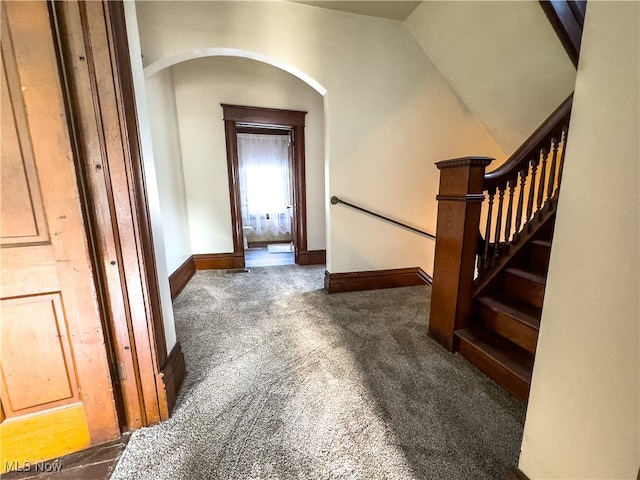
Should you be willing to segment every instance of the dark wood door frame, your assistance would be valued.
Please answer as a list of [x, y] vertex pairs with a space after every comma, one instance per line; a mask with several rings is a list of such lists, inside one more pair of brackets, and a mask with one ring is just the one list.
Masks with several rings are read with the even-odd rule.
[[304, 132], [306, 112], [300, 111], [262, 108], [256, 107], [221, 104], [223, 108], [223, 117], [225, 128], [230, 199], [234, 252], [234, 264], [237, 269], [245, 266], [244, 255], [239, 178], [237, 139], [238, 130], [245, 126], [268, 128], [278, 127], [290, 130], [292, 134], [293, 150], [292, 172], [293, 176], [293, 206], [294, 210], [292, 230], [295, 263], [302, 265], [310, 264], [310, 257], [307, 247], [306, 181], [305, 172], [305, 141]]
[[106, 334], [105, 341], [111, 349], [114, 393], [119, 404], [121, 430], [134, 430], [168, 418], [184, 373], [184, 359], [178, 342], [171, 352], [167, 351], [146, 185], [123, 2], [103, 0], [99, 2], [64, 1], [51, 3], [52, 20], [59, 34], [57, 40], [69, 112], [70, 126], [78, 160], [76, 167], [79, 177], [89, 241], [92, 251], [98, 295]]

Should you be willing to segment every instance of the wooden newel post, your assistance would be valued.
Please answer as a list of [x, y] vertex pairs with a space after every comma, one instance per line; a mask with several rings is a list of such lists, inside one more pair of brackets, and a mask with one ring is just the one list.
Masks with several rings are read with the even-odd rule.
[[484, 198], [483, 189], [485, 168], [495, 159], [485, 157], [465, 157], [435, 163], [440, 172], [437, 223], [433, 281], [429, 326], [429, 334], [449, 350], [454, 350], [454, 332], [466, 326], [469, 318], [471, 299], [471, 292], [479, 234], [479, 227], [481, 207]]

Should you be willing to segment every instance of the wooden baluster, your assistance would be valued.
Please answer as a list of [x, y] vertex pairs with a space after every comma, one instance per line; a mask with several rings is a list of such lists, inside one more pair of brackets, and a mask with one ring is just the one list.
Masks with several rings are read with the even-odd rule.
[[542, 207], [545, 194], [546, 168], [547, 163], [549, 154], [549, 150], [546, 147], [541, 150], [542, 162], [540, 173], [538, 190], [537, 207], [536, 211], [540, 211]]
[[568, 126], [564, 126], [562, 130], [562, 152], [560, 158], [558, 169], [558, 176], [556, 192], [559, 191], [561, 185], [562, 175], [567, 144]]
[[522, 169], [519, 173], [520, 181], [520, 188], [517, 208], [516, 213], [516, 223], [515, 228], [517, 234], [521, 231], [522, 223], [522, 217], [524, 201], [525, 189], [526, 181], [528, 173], [528, 165], [527, 168]]
[[493, 207], [493, 203], [496, 191], [494, 187], [489, 190], [487, 222], [486, 221], [485, 238], [483, 260], [484, 268], [489, 268], [489, 249], [491, 229], [492, 215]]
[[503, 219], [502, 217], [503, 203], [505, 191], [505, 186], [499, 186], [498, 189], [498, 198], [499, 196], [498, 205], [498, 209], [496, 217], [496, 225], [494, 243], [494, 248], [493, 257], [497, 259], [499, 255], [500, 245], [501, 228]]
[[538, 157], [531, 160], [531, 180], [529, 194], [528, 199], [526, 219], [525, 224], [529, 223], [531, 220], [533, 211], [534, 199], [536, 180], [536, 174], [539, 161]]
[[552, 140], [552, 150], [553, 148], [551, 167], [550, 165], [549, 181], [547, 191], [546, 199], [547, 201], [551, 199], [553, 195], [555, 189], [556, 179], [557, 157], [559, 143], [555, 136]]
[[513, 201], [514, 193], [517, 183], [517, 175], [511, 179], [508, 184], [509, 188], [509, 193], [508, 206], [506, 220], [505, 224], [504, 241], [508, 243], [511, 237], [511, 230], [513, 211]]

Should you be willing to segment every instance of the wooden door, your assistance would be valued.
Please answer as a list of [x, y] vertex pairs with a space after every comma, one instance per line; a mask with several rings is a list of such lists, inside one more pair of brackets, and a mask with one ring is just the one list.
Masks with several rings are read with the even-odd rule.
[[1, 50], [2, 54], [1, 104], [0, 285], [1, 340], [0, 347], [0, 415], [1, 471], [19, 468], [25, 463], [49, 459], [114, 439], [120, 435], [105, 344], [80, 202], [76, 173], [48, 7], [45, 2], [2, 2]]

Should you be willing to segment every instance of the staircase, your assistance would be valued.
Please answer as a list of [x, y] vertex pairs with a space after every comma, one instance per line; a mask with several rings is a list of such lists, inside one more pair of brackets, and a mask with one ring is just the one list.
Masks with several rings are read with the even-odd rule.
[[472, 305], [471, 321], [468, 327], [455, 331], [458, 352], [520, 399], [527, 401], [539, 330], [550, 255], [555, 215], [551, 215], [544, 223], [536, 234], [523, 245], [519, 252], [504, 265], [484, 288], [473, 296]]
[[557, 206], [560, 188], [572, 98], [570, 96], [515, 153], [503, 166], [486, 175], [484, 170], [492, 159], [473, 157], [437, 162], [441, 173], [433, 283], [429, 332], [441, 344], [464, 357], [522, 401], [528, 398], [539, 330]]

